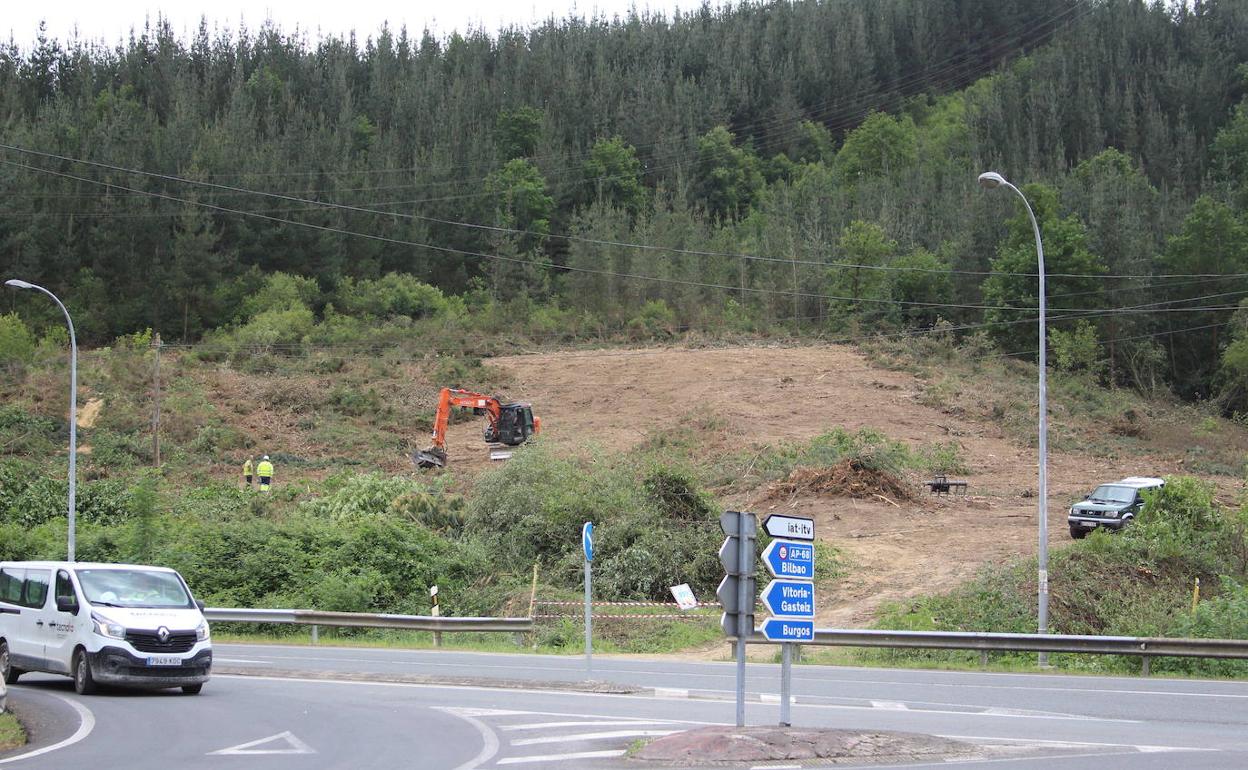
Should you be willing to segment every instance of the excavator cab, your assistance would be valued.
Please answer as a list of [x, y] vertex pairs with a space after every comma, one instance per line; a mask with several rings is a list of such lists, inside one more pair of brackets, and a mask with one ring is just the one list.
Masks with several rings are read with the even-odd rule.
[[532, 411], [531, 404], [518, 402], [500, 405], [499, 416], [496, 424], [487, 424], [484, 430], [484, 440], [489, 443], [501, 443], [508, 446], [517, 446], [525, 442], [537, 429]]

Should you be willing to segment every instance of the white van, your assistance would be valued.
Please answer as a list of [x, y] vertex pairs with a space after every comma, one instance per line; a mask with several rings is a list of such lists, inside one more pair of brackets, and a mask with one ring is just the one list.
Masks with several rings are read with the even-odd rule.
[[209, 628], [202, 612], [203, 604], [195, 600], [181, 576], [172, 569], [149, 566], [74, 562], [0, 562], [0, 673], [10, 685], [24, 672], [48, 672], [72, 676], [77, 693], [92, 694], [102, 683], [155, 689], [179, 687], [187, 694], [199, 693], [210, 674], [212, 655]]

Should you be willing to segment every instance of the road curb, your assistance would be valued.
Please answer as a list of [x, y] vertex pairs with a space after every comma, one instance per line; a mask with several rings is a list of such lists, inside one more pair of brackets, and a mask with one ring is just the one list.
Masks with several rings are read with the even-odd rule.
[[[482, 687], [504, 689], [519, 689], [648, 696], [660, 699], [676, 699], [722, 701], [735, 700], [735, 694], [721, 691], [635, 686], [603, 681], [567, 681], [533, 680], [480, 677], [464, 677], [353, 672], [332, 672], [275, 668], [225, 666], [215, 665], [213, 674], [249, 677], [268, 677], [317, 680]], [[746, 693], [746, 702], [765, 704], [779, 704], [780, 695], [773, 693]], [[799, 698], [792, 697], [790, 702], [797, 703]]]
[[463, 677], [355, 672], [333, 672], [272, 668], [223, 666], [214, 665], [212, 674], [248, 677], [268, 677], [331, 681], [341, 681], [456, 686], [468, 686], [507, 689], [528, 689], [622, 695], [653, 694], [653, 689], [600, 681], [561, 681], [509, 679], [482, 677]]
[[631, 754], [630, 759], [643, 763], [658, 763], [666, 767], [724, 767], [783, 762], [790, 766], [841, 764], [847, 761], [873, 764], [945, 761], [976, 758], [980, 753], [977, 747], [964, 742], [930, 735], [892, 731], [860, 731], [837, 729], [774, 727], [737, 727], [716, 726], [691, 730], [655, 739]]

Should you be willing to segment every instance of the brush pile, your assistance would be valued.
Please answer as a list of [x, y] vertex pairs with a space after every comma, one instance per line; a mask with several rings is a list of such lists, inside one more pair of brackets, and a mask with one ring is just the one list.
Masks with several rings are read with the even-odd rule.
[[854, 458], [847, 458], [829, 467], [823, 468], [812, 468], [800, 467], [793, 470], [787, 478], [773, 483], [767, 488], [766, 499], [779, 499], [792, 498], [800, 494], [808, 494], [857, 498], [881, 497], [904, 500], [912, 499], [913, 493], [897, 476], [887, 471], [871, 468]]

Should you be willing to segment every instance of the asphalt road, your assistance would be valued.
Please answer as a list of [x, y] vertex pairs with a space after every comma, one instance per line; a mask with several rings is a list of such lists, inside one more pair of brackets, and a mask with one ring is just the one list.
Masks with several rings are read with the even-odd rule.
[[[401, 767], [440, 770], [517, 767], [559, 770], [635, 766], [619, 757], [635, 741], [701, 725], [733, 723], [734, 667], [730, 664], [595, 657], [593, 678], [643, 688], [628, 695], [542, 689], [542, 682], [576, 682], [585, 678], [584, 658], [348, 648], [221, 645], [216, 648], [217, 667], [249, 674], [215, 676], [200, 696], [118, 692], [86, 698], [75, 696], [67, 679], [29, 675], [10, 688], [9, 703], [20, 712], [38, 713], [42, 725], [29, 752], [79, 738], [41, 755], [0, 757], [0, 769], [34, 767], [220, 768], [224, 767], [323, 768]], [[962, 739], [983, 746], [986, 758], [966, 765], [1030, 768], [1248, 768], [1248, 683], [817, 667], [795, 667], [793, 721], [798, 726], [919, 732]], [[778, 719], [779, 666], [749, 664], [747, 722], [773, 725]], [[508, 688], [442, 683], [340, 681], [352, 675], [449, 681], [510, 680]], [[269, 676], [275, 670], [297, 678]]]

